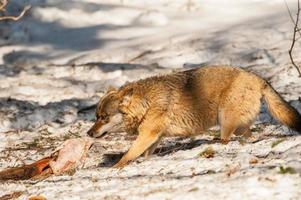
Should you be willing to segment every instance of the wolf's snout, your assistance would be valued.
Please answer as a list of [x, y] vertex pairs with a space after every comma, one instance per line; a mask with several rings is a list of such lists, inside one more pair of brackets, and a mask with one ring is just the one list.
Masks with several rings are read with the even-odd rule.
[[86, 133], [91, 137], [97, 138], [105, 136], [105, 135], [109, 132], [105, 130], [101, 131], [103, 130], [95, 130], [95, 128], [93, 127]]
[[119, 132], [124, 130], [123, 128], [122, 119], [122, 115], [118, 113], [118, 114], [112, 116], [109, 121], [105, 123], [100, 120], [95, 122], [95, 123], [90, 129], [87, 133], [90, 136], [96, 138], [100, 138], [104, 136], [108, 133], [114, 133]]
[[94, 135], [94, 130], [90, 129], [87, 133], [90, 137], [93, 137]]

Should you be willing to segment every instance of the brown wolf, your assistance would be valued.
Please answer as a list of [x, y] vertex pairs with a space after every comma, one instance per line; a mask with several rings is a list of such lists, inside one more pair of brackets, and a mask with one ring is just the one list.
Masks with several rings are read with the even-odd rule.
[[125, 131], [129, 133], [138, 133], [138, 136], [129, 150], [114, 167], [122, 167], [142, 154], [148, 155], [152, 154], [162, 136], [190, 136], [200, 134], [218, 123], [221, 128], [221, 140], [228, 141], [232, 134], [241, 135], [246, 135], [250, 134], [250, 126], [259, 112], [262, 97], [266, 102], [270, 112], [278, 121], [301, 133], [301, 117], [299, 113], [279, 96], [275, 90], [265, 81], [256, 75], [245, 71], [239, 68], [223, 66], [209, 66], [166, 75], [152, 77], [142, 80], [124, 85], [120, 89], [108, 91], [101, 99], [98, 104], [96, 111], [96, 121], [92, 128], [87, 133], [93, 137], [99, 137], [107, 133], [118, 132]]

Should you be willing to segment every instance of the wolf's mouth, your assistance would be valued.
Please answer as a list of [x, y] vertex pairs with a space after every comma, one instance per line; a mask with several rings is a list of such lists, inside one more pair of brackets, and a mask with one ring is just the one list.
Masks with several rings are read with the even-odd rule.
[[109, 131], [105, 131], [103, 134], [98, 137], [98, 138], [102, 138], [109, 133], [107, 132]]

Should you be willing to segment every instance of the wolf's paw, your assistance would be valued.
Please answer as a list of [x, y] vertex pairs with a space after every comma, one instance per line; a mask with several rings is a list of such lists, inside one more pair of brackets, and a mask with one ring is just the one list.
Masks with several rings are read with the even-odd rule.
[[225, 145], [229, 143], [229, 140], [225, 139], [221, 139], [221, 143]]
[[124, 168], [126, 166], [127, 162], [125, 161], [120, 160], [120, 161], [113, 166], [113, 168], [120, 169]]

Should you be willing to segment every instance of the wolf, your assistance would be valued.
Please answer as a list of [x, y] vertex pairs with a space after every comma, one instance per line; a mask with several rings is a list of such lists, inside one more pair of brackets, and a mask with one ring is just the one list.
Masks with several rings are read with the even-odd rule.
[[209, 128], [215, 125], [220, 125], [221, 139], [222, 143], [227, 143], [233, 134], [248, 136], [251, 134], [250, 127], [255, 119], [259, 112], [262, 98], [266, 103], [269, 111], [276, 120], [292, 129], [301, 133], [301, 116], [296, 109], [291, 106], [263, 79], [256, 75], [239, 68], [228, 66], [208, 66], [184, 71], [151, 77], [126, 84], [118, 89], [110, 89], [100, 100], [96, 109], [96, 122], [87, 133], [92, 137], [100, 137], [108, 133], [124, 132], [138, 134], [136, 139], [128, 151], [114, 167], [121, 168], [144, 153], [145, 156], [151, 155], [163, 136], [192, 136], [204, 133]]

